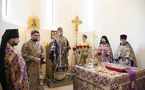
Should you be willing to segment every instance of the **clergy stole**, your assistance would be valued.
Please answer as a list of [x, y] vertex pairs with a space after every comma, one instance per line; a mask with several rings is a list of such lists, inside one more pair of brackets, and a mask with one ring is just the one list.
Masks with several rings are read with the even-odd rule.
[[135, 72], [131, 71], [133, 70], [128, 69], [124, 69], [124, 71], [128, 72], [130, 75], [130, 90], [135, 90], [135, 78], [136, 80]]

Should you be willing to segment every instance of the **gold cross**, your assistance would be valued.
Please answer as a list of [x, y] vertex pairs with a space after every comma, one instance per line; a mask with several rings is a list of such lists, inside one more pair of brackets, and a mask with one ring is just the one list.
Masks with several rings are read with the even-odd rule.
[[78, 33], [78, 25], [83, 23], [82, 22], [81, 19], [80, 21], [78, 15], [77, 17], [76, 15], [75, 19], [72, 20], [72, 23], [75, 24], [75, 33]]
[[95, 36], [95, 31], [93, 31], [93, 38], [97, 38], [97, 36]]

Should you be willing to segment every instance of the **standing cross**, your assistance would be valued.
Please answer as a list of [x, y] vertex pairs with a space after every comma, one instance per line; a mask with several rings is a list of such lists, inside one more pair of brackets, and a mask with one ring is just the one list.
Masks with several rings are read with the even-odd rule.
[[75, 32], [77, 35], [78, 31], [78, 25], [83, 23], [81, 22], [83, 21], [79, 20], [79, 17], [77, 16], [76, 15], [75, 19], [72, 20], [72, 23], [75, 24]]

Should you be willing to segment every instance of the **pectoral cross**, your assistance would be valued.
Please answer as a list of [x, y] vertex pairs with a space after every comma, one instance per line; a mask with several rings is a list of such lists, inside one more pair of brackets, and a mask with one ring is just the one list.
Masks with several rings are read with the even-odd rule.
[[75, 19], [72, 20], [72, 23], [75, 24], [75, 32], [77, 35], [78, 31], [78, 25], [83, 23], [81, 22], [83, 21], [79, 20], [79, 17], [77, 16], [76, 15]]

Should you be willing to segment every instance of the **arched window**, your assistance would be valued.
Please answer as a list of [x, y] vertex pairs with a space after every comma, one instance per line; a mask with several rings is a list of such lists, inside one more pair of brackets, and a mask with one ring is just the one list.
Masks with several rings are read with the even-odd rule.
[[97, 30], [95, 31], [102, 30], [102, 1], [100, 0], [68, 0], [42, 0], [41, 9], [41, 28], [44, 29], [50, 29], [48, 30], [56, 29], [56, 27], [61, 26], [67, 26], [72, 25], [71, 22], [75, 17], [75, 16], [79, 16], [79, 19], [83, 21], [84, 22], [80, 25], [79, 26], [79, 31], [81, 32], [86, 31], [90, 31]]
[[[41, 15], [40, 19], [41, 23], [41, 25], [40, 25], [42, 29], [45, 28], [51, 30], [56, 27], [53, 26], [58, 26], [64, 24], [62, 23], [66, 24], [70, 23], [69, 21], [76, 17], [74, 16], [79, 16], [79, 17], [83, 22], [79, 27], [79, 31], [90, 31], [94, 30], [99, 31], [97, 30], [102, 30], [102, 1], [100, 0], [69, 0], [71, 1], [65, 0], [40, 0], [41, 9], [39, 13]], [[2, 0], [2, 19], [7, 22], [13, 23], [14, 24], [23, 26], [27, 26], [27, 22], [28, 18], [33, 12], [31, 13], [32, 6], [34, 6], [32, 1], [33, 0]], [[40, 7], [36, 7], [36, 8], [40, 8]], [[33, 7], [34, 10], [35, 7]], [[36, 10], [37, 12], [37, 9]]]
[[42, 5], [41, 10], [41, 28], [44, 29], [52, 29], [53, 25], [53, 0], [42, 0], [41, 4], [42, 2], [41, 7]]
[[88, 31], [90, 30], [91, 32], [93, 30], [98, 31], [102, 30], [102, 21], [103, 23], [102, 18], [102, 1], [100, 0], [88, 0], [88, 13], [87, 11], [88, 15], [88, 28], [87, 32]]
[[27, 24], [28, 16], [30, 15], [31, 7], [31, 0], [2, 0], [2, 20], [16, 25], [25, 26], [26, 28]]
[[3, 16], [7, 16], [7, 0], [3, 0], [2, 3], [2, 14]]

